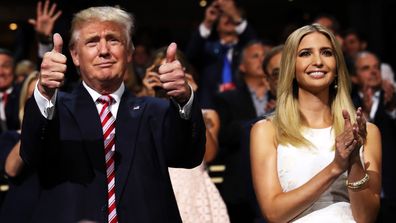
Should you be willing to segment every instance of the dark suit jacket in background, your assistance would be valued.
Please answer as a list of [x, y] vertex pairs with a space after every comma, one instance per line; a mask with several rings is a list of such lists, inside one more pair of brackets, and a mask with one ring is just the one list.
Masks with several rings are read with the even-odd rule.
[[[215, 105], [213, 100], [219, 89], [219, 85], [222, 80], [222, 74], [223, 60], [220, 41], [216, 31], [212, 29], [211, 35], [207, 38], [203, 38], [200, 34], [198, 28], [193, 34], [188, 44], [186, 51], [186, 55], [189, 61], [198, 72], [198, 89], [197, 96], [203, 108], [214, 108]], [[232, 63], [232, 69], [233, 73], [232, 80], [235, 84], [239, 82], [235, 71], [238, 70], [238, 63], [241, 51], [248, 42], [256, 38], [255, 30], [248, 24], [244, 32], [239, 35], [239, 40], [233, 48]]]
[[[396, 120], [392, 119], [387, 113], [384, 106], [383, 97], [384, 92], [381, 91], [379, 104], [373, 120], [371, 120], [379, 129], [381, 133], [382, 149], [382, 188], [383, 196], [385, 196], [381, 198], [381, 205], [379, 215], [378, 213], [377, 223], [390, 222], [396, 222], [396, 216], [394, 213], [396, 206], [396, 170], [396, 164], [395, 160], [396, 156]], [[353, 101], [356, 107], [361, 107], [363, 104], [363, 102], [359, 95], [357, 91], [353, 91], [352, 96]]]
[[246, 131], [244, 127], [245, 123], [256, 118], [257, 114], [248, 88], [245, 83], [238, 85], [237, 89], [221, 93], [220, 93], [216, 99], [216, 109], [220, 118], [220, 123], [219, 142], [220, 150], [218, 156], [219, 162], [223, 161], [226, 167], [224, 175], [224, 180], [219, 189], [228, 209], [230, 215], [231, 221], [238, 222], [252, 222], [255, 214], [249, 203], [248, 191], [250, 190], [245, 180], [246, 174], [245, 162], [246, 155], [246, 151], [242, 151], [250, 148], [241, 148], [241, 141]]
[[[37, 167], [42, 192], [31, 222], [49, 222], [66, 223], [87, 220], [99, 222], [107, 222], [107, 185], [102, 128], [96, 105], [81, 83], [71, 94], [59, 93], [56, 104], [55, 117], [51, 120], [47, 120], [42, 116], [34, 99], [28, 101], [26, 109], [22, 135], [21, 156], [27, 165]], [[116, 142], [115, 167], [116, 179], [115, 186], [117, 210], [119, 222], [181, 222], [168, 173], [168, 167], [181, 167], [190, 168], [200, 164], [203, 158], [205, 141], [205, 128], [199, 107], [194, 101], [191, 120], [182, 120], [175, 106], [163, 99], [151, 98], [136, 98], [126, 91], [121, 98], [116, 121]]]
[[[8, 130], [18, 130], [20, 129], [19, 110], [19, 101], [21, 86], [19, 85], [14, 85], [13, 88], [12, 92], [8, 95], [8, 97], [5, 109], [6, 121], [7, 126]], [[0, 130], [0, 134], [2, 132], [1, 128]]]

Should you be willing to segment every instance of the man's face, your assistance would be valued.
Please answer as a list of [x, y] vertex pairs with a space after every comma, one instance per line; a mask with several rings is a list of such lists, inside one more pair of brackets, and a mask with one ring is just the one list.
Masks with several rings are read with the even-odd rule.
[[329, 18], [325, 17], [321, 17], [319, 18], [314, 22], [317, 23], [329, 29], [334, 33], [335, 30], [332, 29], [333, 25], [334, 25], [332, 20]]
[[218, 25], [217, 26], [217, 30], [219, 33], [228, 34], [236, 34], [236, 26], [233, 21], [231, 17], [227, 15], [223, 14], [219, 17]]
[[112, 22], [87, 22], [78, 29], [79, 34], [76, 39], [76, 42], [71, 52], [74, 64], [79, 68], [82, 78], [87, 84], [89, 86], [100, 93], [110, 93], [118, 88], [122, 82], [124, 74], [126, 70], [127, 64], [131, 59], [131, 53], [127, 45], [127, 41], [125, 36], [125, 32], [119, 24]]
[[372, 88], [380, 88], [382, 83], [382, 79], [380, 69], [380, 64], [378, 60], [374, 55], [370, 54], [365, 54], [357, 59], [355, 63], [356, 72], [357, 76], [359, 82], [362, 87], [365, 86]]
[[359, 51], [363, 50], [363, 48], [364, 48], [362, 43], [359, 39], [355, 34], [348, 34], [344, 39], [343, 46], [344, 44], [344, 50], [346, 53], [348, 55], [354, 58]]
[[5, 54], [0, 54], [0, 90], [5, 90], [11, 86], [13, 82], [13, 59], [9, 56]]
[[244, 50], [244, 54], [242, 59], [242, 63], [240, 64], [239, 68], [244, 74], [244, 76], [256, 77], [260, 77], [264, 78], [264, 72], [262, 68], [262, 63], [264, 59], [265, 53], [265, 49], [263, 45], [258, 43], [250, 46]]
[[282, 55], [281, 51], [271, 58], [267, 66], [268, 74], [266, 74], [266, 76], [270, 86], [270, 89], [273, 95], [277, 95], [276, 94], [277, 87], [279, 74], [280, 68], [280, 63]]

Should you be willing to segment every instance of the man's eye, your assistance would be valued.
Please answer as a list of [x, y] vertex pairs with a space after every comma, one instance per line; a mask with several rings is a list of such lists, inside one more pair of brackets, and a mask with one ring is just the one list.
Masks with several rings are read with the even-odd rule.
[[117, 39], [110, 39], [109, 42], [111, 45], [116, 45], [120, 43], [121, 42]]
[[97, 45], [97, 41], [89, 41], [85, 44], [89, 47], [95, 47]]

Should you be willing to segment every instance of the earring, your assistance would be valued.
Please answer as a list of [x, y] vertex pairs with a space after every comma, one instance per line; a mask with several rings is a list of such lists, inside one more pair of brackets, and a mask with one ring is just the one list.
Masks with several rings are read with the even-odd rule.
[[337, 90], [338, 89], [337, 78], [337, 76], [334, 81], [334, 89]]

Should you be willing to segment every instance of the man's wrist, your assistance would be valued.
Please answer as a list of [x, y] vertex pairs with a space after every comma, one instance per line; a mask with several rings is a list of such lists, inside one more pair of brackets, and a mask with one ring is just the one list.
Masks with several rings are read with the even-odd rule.
[[52, 39], [52, 35], [46, 35], [42, 33], [37, 33], [38, 42], [44, 44], [51, 44], [53, 40]]

